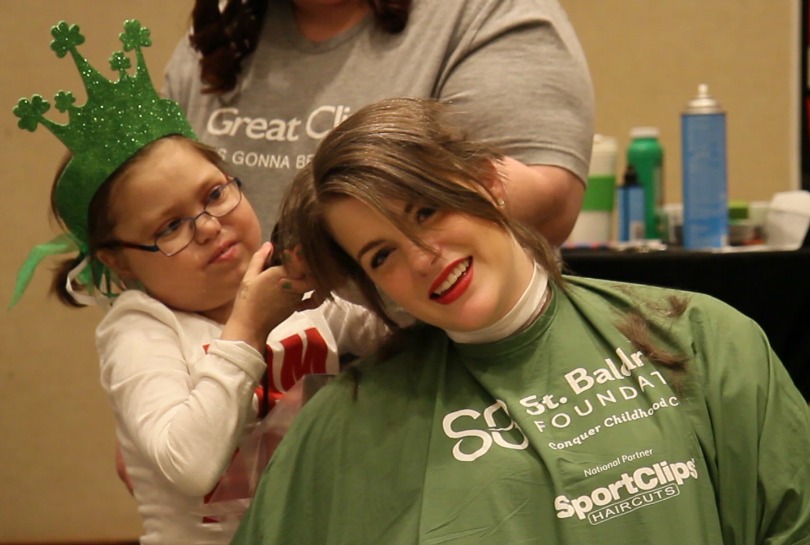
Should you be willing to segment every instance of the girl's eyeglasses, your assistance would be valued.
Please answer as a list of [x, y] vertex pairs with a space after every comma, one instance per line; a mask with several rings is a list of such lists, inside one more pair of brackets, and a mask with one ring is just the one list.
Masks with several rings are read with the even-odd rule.
[[208, 195], [203, 210], [195, 216], [174, 220], [157, 234], [152, 245], [148, 245], [118, 240], [114, 240], [101, 244], [99, 248], [111, 248], [122, 247], [151, 252], [160, 252], [166, 256], [172, 256], [183, 250], [194, 240], [196, 233], [196, 223], [199, 218], [204, 215], [216, 218], [220, 218], [232, 212], [239, 204], [242, 198], [241, 181], [235, 177], [229, 177], [228, 182], [217, 187]]

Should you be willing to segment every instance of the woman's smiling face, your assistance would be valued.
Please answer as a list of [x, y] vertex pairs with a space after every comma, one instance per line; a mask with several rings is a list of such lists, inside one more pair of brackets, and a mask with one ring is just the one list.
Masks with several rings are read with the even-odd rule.
[[473, 331], [492, 324], [504, 316], [516, 303], [530, 281], [534, 265], [531, 259], [510, 234], [498, 225], [460, 213], [401, 203], [395, 205], [430, 251], [420, 247], [381, 213], [357, 199], [346, 197], [327, 204], [326, 221], [336, 241], [363, 269], [380, 290], [418, 319], [444, 329], [458, 331]]

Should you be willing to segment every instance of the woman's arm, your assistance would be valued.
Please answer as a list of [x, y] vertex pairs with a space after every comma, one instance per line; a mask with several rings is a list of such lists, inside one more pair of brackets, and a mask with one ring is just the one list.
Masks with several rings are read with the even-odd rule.
[[526, 165], [510, 157], [506, 157], [499, 167], [506, 191], [506, 209], [512, 217], [534, 228], [545, 236], [552, 245], [560, 245], [565, 241], [573, 228], [579, 213], [585, 190], [585, 185], [574, 173], [563, 168], [547, 165]]
[[588, 172], [594, 129], [594, 98], [591, 80], [584, 54], [567, 17], [557, 2], [510, 2], [490, 1], [481, 3], [480, 10], [463, 23], [467, 25], [459, 34], [456, 49], [449, 57], [452, 61], [440, 77], [438, 98], [451, 102], [461, 111], [472, 136], [495, 145], [508, 157], [504, 165], [508, 208], [515, 217], [536, 228], [555, 244], [561, 244], [571, 232], [580, 209]]

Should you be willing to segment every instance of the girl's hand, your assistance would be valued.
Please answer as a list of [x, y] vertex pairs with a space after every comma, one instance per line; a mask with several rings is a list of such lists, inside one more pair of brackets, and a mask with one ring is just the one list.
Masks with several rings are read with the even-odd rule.
[[252, 257], [235, 298], [231, 314], [223, 330], [221, 339], [246, 341], [263, 353], [269, 332], [297, 310], [303, 308], [303, 295], [311, 289], [309, 283], [300, 271], [290, 275], [284, 265], [265, 268], [274, 250], [272, 243], [266, 242]]

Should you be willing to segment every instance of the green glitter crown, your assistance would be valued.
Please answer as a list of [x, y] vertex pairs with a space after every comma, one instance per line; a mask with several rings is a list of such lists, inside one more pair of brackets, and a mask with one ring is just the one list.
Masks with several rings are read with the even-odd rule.
[[[87, 95], [87, 102], [81, 108], [75, 105], [76, 99], [71, 92], [59, 91], [54, 98], [55, 109], [68, 114], [68, 123], [62, 125], [44, 117], [51, 104], [39, 95], [20, 99], [13, 112], [19, 118], [18, 127], [33, 132], [40, 123], [66, 145], [73, 155], [57, 182], [54, 199], [60, 215], [83, 252], [87, 253], [89, 205], [97, 190], [114, 171], [147, 144], [167, 135], [176, 134], [196, 138], [192, 129], [176, 102], [160, 97], [154, 88], [145, 63], [141, 48], [151, 46], [150, 31], [137, 20], [124, 21], [124, 32], [119, 35], [124, 50], [115, 52], [109, 60], [111, 69], [118, 72], [118, 81], [111, 81], [102, 76], [76, 49], [85, 41], [78, 26], [60, 22], [51, 29], [52, 38], [51, 48], [59, 58], [71, 55], [82, 78]], [[135, 50], [137, 64], [134, 76], [127, 73], [132, 60], [124, 53]]]
[[[114, 295], [114, 274], [90, 255], [88, 232], [88, 213], [91, 201], [102, 184], [125, 162], [145, 146], [162, 137], [176, 134], [196, 139], [193, 131], [176, 102], [159, 97], [152, 84], [141, 49], [151, 45], [150, 32], [136, 20], [124, 21], [124, 32], [119, 35], [124, 50], [115, 52], [110, 59], [110, 67], [119, 74], [115, 82], [106, 79], [79, 54], [77, 48], [85, 39], [78, 26], [60, 22], [51, 29], [52, 38], [51, 48], [60, 59], [70, 53], [82, 78], [88, 101], [81, 107], [76, 107], [73, 93], [60, 91], [53, 97], [57, 110], [68, 115], [68, 122], [63, 125], [43, 117], [51, 105], [39, 95], [20, 99], [13, 112], [19, 118], [18, 127], [33, 132], [40, 123], [68, 147], [73, 154], [57, 181], [54, 197], [56, 207], [69, 232], [33, 248], [19, 271], [9, 308], [20, 299], [40, 262], [48, 256], [78, 251], [81, 262], [69, 275], [68, 288], [75, 282], [90, 294], [84, 300], [110, 300]], [[130, 75], [131, 61], [125, 52], [136, 51], [137, 64], [134, 75]]]

